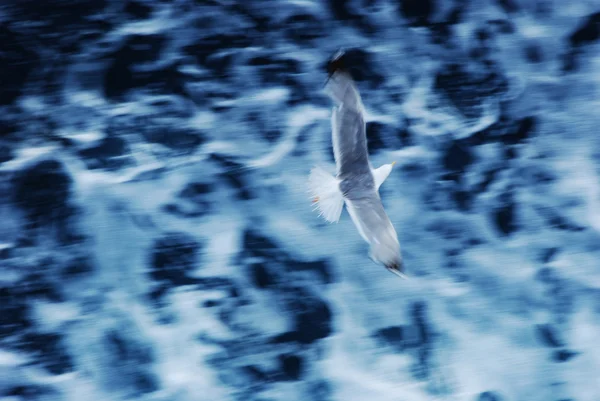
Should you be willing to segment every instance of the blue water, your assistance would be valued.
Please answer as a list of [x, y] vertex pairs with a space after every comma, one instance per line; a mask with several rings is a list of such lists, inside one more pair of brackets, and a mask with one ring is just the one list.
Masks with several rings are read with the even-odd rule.
[[[15, 0], [0, 4], [0, 400], [134, 400], [179, 401], [355, 400], [600, 401], [600, 159], [600, 3], [596, 0], [402, 0], [191, 1]], [[366, 109], [369, 146], [373, 165], [398, 162], [379, 192], [398, 234], [409, 280], [401, 280], [368, 259], [368, 250], [345, 211], [338, 224], [326, 224], [312, 209], [306, 182], [313, 165], [333, 166], [329, 100], [323, 92], [326, 60], [344, 47]]]

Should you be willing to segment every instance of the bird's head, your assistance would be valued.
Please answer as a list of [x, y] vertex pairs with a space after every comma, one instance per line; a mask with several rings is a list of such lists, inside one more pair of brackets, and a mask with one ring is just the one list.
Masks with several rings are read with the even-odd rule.
[[386, 164], [383, 165], [374, 171], [374, 176], [377, 189], [379, 189], [379, 186], [387, 179], [396, 163], [394, 160], [394, 162]]
[[342, 48], [335, 53], [335, 54], [327, 63], [326, 67], [329, 78], [337, 71], [342, 71], [347, 72], [345, 52]]
[[388, 177], [391, 172], [393, 168], [396, 163], [396, 161], [392, 161], [394, 162], [384, 165], [386, 168], [386, 178]]

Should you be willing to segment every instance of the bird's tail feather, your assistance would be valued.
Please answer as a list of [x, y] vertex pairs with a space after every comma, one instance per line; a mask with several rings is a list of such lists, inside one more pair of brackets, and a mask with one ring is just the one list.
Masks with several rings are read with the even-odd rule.
[[344, 202], [343, 195], [339, 188], [339, 180], [320, 167], [316, 167], [311, 170], [309, 177], [309, 190], [312, 196], [313, 202], [315, 206], [315, 210], [319, 211], [321, 216], [330, 223], [338, 222], [342, 211]]

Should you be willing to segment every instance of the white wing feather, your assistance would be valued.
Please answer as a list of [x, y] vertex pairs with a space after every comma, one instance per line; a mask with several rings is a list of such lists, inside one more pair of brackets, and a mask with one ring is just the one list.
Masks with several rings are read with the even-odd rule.
[[339, 180], [320, 167], [316, 167], [311, 170], [309, 177], [309, 188], [315, 204], [315, 208], [319, 211], [321, 216], [331, 223], [339, 221], [343, 207], [344, 201], [342, 193], [339, 187]]

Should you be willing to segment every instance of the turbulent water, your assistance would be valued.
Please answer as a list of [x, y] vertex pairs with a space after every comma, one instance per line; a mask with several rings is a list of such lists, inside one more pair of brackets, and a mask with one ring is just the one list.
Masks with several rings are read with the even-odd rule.
[[[180, 401], [355, 400], [600, 401], [600, 140], [600, 2], [596, 0], [315, 0], [211, 1], [7, 0], [0, 5], [0, 400], [137, 400]], [[382, 201], [397, 230], [409, 279], [404, 281], [369, 260], [367, 248], [345, 211], [339, 224], [326, 224], [312, 210], [306, 183], [310, 168], [318, 164], [333, 166], [329, 99], [323, 93], [326, 60], [343, 47], [367, 110], [367, 133], [373, 166], [398, 161], [381, 190]]]

